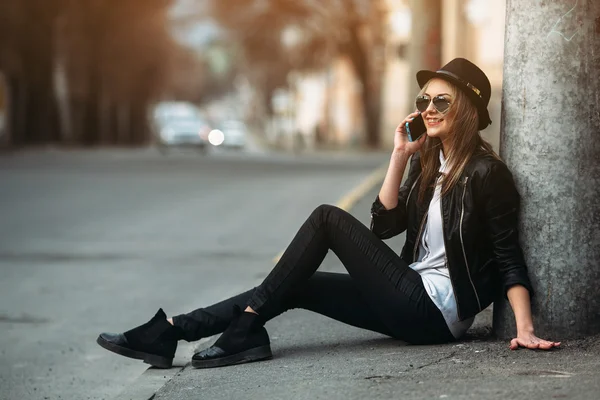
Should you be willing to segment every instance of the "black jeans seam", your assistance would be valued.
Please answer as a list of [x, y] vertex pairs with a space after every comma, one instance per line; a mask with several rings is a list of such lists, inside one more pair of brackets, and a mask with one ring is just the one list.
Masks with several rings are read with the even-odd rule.
[[[283, 272], [287, 272], [280, 282], [278, 286], [284, 283], [289, 277], [292, 272], [291, 268], [281, 268], [287, 271], [278, 271], [278, 274], [272, 277], [274, 280], [280, 277]], [[263, 300], [262, 303], [257, 305], [256, 301], [254, 301], [254, 295], [248, 302], [248, 306], [250, 306], [254, 311], [259, 312], [261, 307], [263, 307], [265, 303], [268, 299]], [[309, 247], [317, 237], [317, 233], [324, 227], [322, 223], [321, 226], [315, 230], [315, 232], [313, 236], [305, 247], [305, 249]], [[302, 259], [306, 254], [305, 250], [298, 260], [298, 265]], [[261, 296], [263, 295], [261, 292]]]
[[[402, 295], [406, 295], [408, 303], [413, 304], [416, 306], [421, 305], [423, 300], [419, 301], [413, 299], [412, 296], [408, 296], [400, 290], [397, 289], [398, 284], [407, 277], [404, 276], [398, 280], [395, 284], [390, 277], [385, 275], [381, 269], [365, 252], [361, 250], [359, 244], [352, 238], [352, 234], [348, 236], [355, 246], [354, 247], [363, 258], [363, 260], [367, 260], [366, 264], [372, 266], [391, 286], [395, 294]], [[411, 282], [416, 285], [421, 284], [425, 301], [429, 300], [429, 308], [433, 307], [437, 311], [441, 313], [437, 307], [432, 302], [424, 287], [422, 280], [420, 279], [418, 284], [409, 278]], [[382, 322], [394, 335], [394, 337], [399, 337], [395, 331], [387, 322], [384, 318], [380, 318]], [[399, 268], [394, 261], [393, 257], [383, 254], [387, 258], [386, 263], [391, 263], [395, 268]], [[336, 224], [331, 224], [334, 226], [340, 231], [345, 234], [341, 227]], [[381, 248], [376, 247], [376, 252], [384, 253]], [[375, 237], [376, 240], [379, 240], [385, 244], [381, 239]], [[407, 266], [406, 268], [414, 271]], [[340, 257], [336, 253], [336, 256]], [[330, 247], [331, 250], [335, 251]]]

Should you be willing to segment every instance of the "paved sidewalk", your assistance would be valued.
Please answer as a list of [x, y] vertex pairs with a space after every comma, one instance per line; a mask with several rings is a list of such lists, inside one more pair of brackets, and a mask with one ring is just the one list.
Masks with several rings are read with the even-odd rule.
[[[550, 351], [509, 350], [507, 341], [494, 339], [490, 334], [492, 311], [488, 309], [481, 313], [465, 339], [455, 343], [431, 346], [414, 346], [374, 333], [347, 326], [327, 318], [301, 310], [293, 310], [270, 322], [266, 326], [271, 338], [274, 358], [268, 361], [208, 370], [195, 370], [188, 364], [156, 393], [154, 400], [199, 399], [395, 399], [578, 399], [595, 400], [600, 398], [600, 335], [579, 341], [564, 341], [561, 349]], [[364, 223], [368, 223], [370, 203], [375, 195], [375, 190], [356, 204], [353, 211]], [[328, 256], [323, 267], [327, 270], [342, 271], [336, 256]], [[389, 244], [399, 250], [402, 238], [395, 238]], [[214, 339], [200, 347], [208, 346]]]

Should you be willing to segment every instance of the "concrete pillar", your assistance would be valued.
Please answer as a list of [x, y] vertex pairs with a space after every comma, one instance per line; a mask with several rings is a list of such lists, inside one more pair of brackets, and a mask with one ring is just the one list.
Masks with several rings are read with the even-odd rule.
[[414, 111], [414, 101], [419, 88], [415, 78], [416, 72], [422, 69], [437, 70], [442, 64], [441, 60], [442, 4], [441, 0], [410, 0], [410, 7], [412, 16], [411, 21], [411, 36], [408, 43], [409, 73], [409, 83], [407, 87], [408, 105], [407, 113]]
[[[558, 340], [580, 337], [600, 331], [600, 2], [596, 0], [550, 1], [512, 0], [507, 2], [502, 122], [500, 152], [512, 171], [522, 198], [520, 230], [522, 243], [536, 295], [532, 301], [536, 331], [540, 336]], [[501, 337], [511, 337], [515, 333], [513, 313], [504, 301], [494, 307], [494, 330]]]

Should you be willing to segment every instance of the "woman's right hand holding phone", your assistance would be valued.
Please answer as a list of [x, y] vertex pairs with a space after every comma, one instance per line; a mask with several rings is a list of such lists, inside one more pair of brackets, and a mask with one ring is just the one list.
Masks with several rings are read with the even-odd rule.
[[398, 203], [398, 191], [400, 187], [406, 166], [412, 154], [418, 151], [421, 147], [425, 140], [426, 134], [423, 134], [417, 141], [411, 142], [408, 139], [405, 124], [420, 114], [416, 112], [410, 114], [400, 123], [396, 129], [394, 139], [394, 147], [386, 175], [379, 194], [379, 199], [386, 210], [390, 210], [396, 207]]
[[417, 111], [408, 115], [397, 127], [395, 132], [394, 141], [394, 153], [401, 154], [409, 156], [413, 154], [419, 150], [426, 139], [427, 134], [423, 134], [417, 141], [411, 142], [408, 140], [408, 136], [406, 131], [405, 124], [418, 116], [419, 114]]

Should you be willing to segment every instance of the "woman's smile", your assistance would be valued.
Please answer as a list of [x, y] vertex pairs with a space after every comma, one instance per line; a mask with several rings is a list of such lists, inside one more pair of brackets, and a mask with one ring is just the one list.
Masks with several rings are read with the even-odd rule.
[[[447, 134], [448, 130], [446, 126], [446, 120], [439, 116], [433, 116], [426, 115], [424, 118], [425, 124], [427, 131], [428, 136], [433, 137], [437, 137], [443, 140]], [[430, 111], [426, 111], [427, 115]]]
[[426, 118], [426, 123], [427, 127], [436, 127], [440, 125], [443, 121], [443, 119], [441, 118], [433, 118], [430, 117]]

